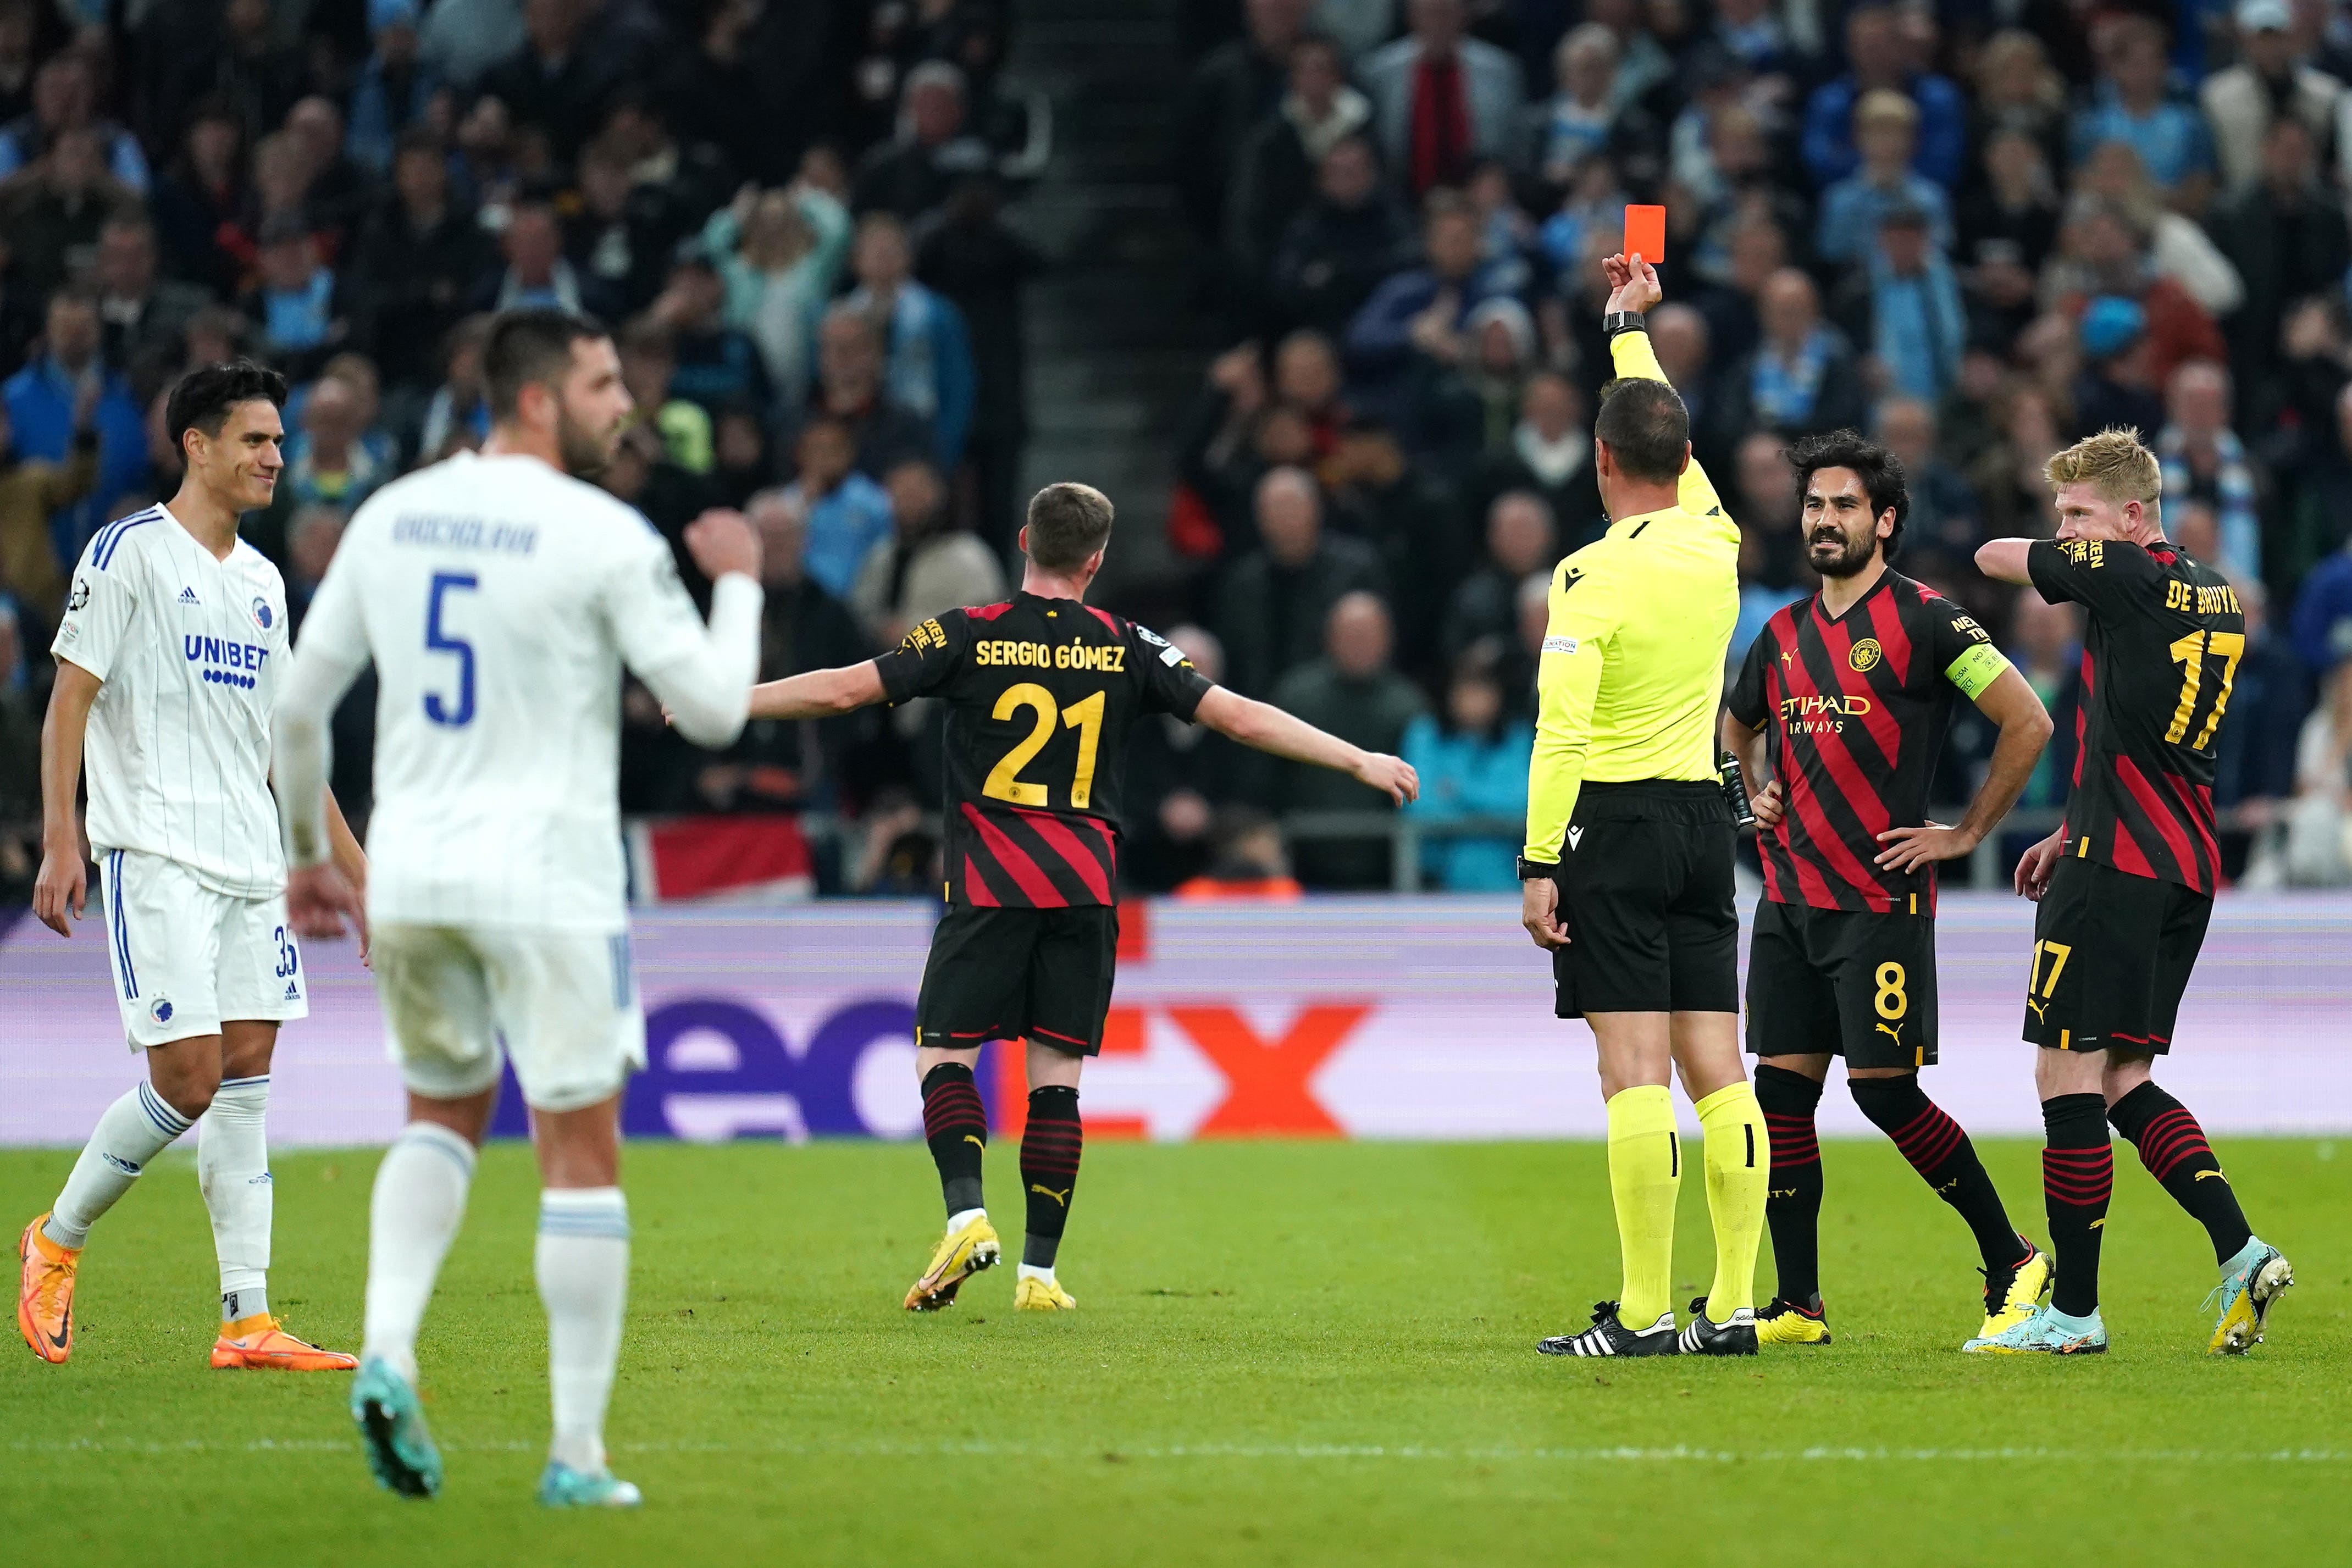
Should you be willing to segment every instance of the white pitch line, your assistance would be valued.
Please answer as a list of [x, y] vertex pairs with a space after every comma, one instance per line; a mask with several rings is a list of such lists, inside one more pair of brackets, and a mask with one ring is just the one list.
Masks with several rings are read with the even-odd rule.
[[[2161, 1464], [2344, 1464], [2352, 1461], [2352, 1449], [2078, 1451], [2032, 1447], [1958, 1448], [1822, 1446], [1801, 1448], [1745, 1450], [1683, 1447], [1500, 1448], [1360, 1445], [1194, 1444], [1165, 1446], [1043, 1446], [972, 1442], [806, 1444], [665, 1442], [612, 1444], [615, 1453], [647, 1455], [751, 1455], [806, 1458], [934, 1458], [958, 1457], [1058, 1460], [1119, 1459], [1406, 1460], [1429, 1462], [1649, 1463], [1913, 1463], [2052, 1461]], [[179, 1454], [278, 1452], [356, 1453], [358, 1445], [349, 1440], [260, 1438], [241, 1443], [192, 1437], [176, 1442], [103, 1439], [18, 1440], [5, 1445], [6, 1451], [23, 1454]], [[538, 1452], [539, 1442], [443, 1442], [445, 1451], [459, 1454]]]

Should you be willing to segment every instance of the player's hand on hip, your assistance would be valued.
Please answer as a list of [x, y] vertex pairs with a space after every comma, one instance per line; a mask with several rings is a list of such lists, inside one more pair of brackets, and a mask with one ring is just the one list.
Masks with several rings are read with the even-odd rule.
[[2063, 829], [2030, 848], [2018, 862], [2014, 875], [2015, 890], [2020, 895], [2038, 903], [2045, 892], [2055, 864], [2064, 846]]
[[364, 906], [349, 883], [330, 862], [318, 865], [296, 869], [289, 876], [286, 894], [289, 920], [299, 936], [307, 940], [339, 940], [348, 934], [352, 923], [365, 930]]
[[1419, 790], [1417, 772], [1411, 765], [1391, 755], [1367, 752], [1353, 771], [1358, 780], [1388, 795], [1393, 803], [1400, 805], [1417, 800]]
[[1556, 950], [1570, 945], [1570, 936], [1559, 917], [1558, 906], [1559, 890], [1557, 882], [1549, 876], [1523, 882], [1522, 923], [1538, 946], [1547, 950]]
[[34, 894], [34, 909], [40, 921], [63, 937], [71, 938], [68, 913], [73, 920], [82, 919], [87, 897], [87, 868], [78, 845], [68, 852], [46, 851], [37, 873]]
[[729, 572], [740, 572], [757, 580], [761, 578], [762, 550], [760, 537], [740, 512], [728, 508], [709, 508], [687, 526], [682, 538], [695, 564], [713, 581]]
[[1876, 855], [1874, 863], [1881, 868], [1906, 873], [1929, 863], [1960, 858], [1974, 852], [1979, 840], [1958, 828], [1929, 822], [1919, 826], [1893, 829], [1876, 835], [1876, 841], [1886, 846]]
[[1785, 798], [1780, 782], [1772, 779], [1750, 801], [1750, 808], [1759, 831], [1777, 829], [1785, 817]]

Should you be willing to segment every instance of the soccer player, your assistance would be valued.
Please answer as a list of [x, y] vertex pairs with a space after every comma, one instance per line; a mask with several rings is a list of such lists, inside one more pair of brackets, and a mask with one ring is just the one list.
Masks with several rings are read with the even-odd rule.
[[538, 1497], [551, 1506], [635, 1506], [639, 1490], [609, 1470], [602, 1431], [622, 1338], [631, 1227], [619, 1179], [619, 1104], [625, 1074], [645, 1061], [644, 1020], [630, 966], [617, 795], [619, 703], [624, 664], [646, 682], [689, 740], [721, 747], [739, 735], [757, 664], [761, 600], [758, 538], [736, 513], [706, 513], [686, 530], [688, 551], [715, 584], [707, 631], [678, 579], [669, 548], [636, 511], [584, 481], [608, 463], [632, 404], [612, 340], [599, 324], [559, 310], [502, 314], [488, 334], [483, 366], [494, 431], [479, 455], [461, 453], [381, 489], [356, 512], [307, 621], [277, 719], [294, 921], [309, 935], [332, 936], [359, 903], [327, 860], [321, 819], [328, 715], [371, 658], [379, 681], [372, 879], [366, 896], [378, 989], [408, 1092], [408, 1121], [379, 1167], [373, 1195], [364, 1342], [351, 1405], [378, 1482], [404, 1496], [431, 1496], [443, 1471], [418, 1404], [415, 1338], [442, 1260], [459, 1227], [505, 1056], [510, 1057], [530, 1115], [543, 1183], [535, 1262], [549, 1323], [553, 1436]]
[[[1654, 267], [1637, 256], [1606, 260], [1612, 292], [1603, 323], [1616, 371], [1594, 426], [1596, 476], [1612, 523], [1604, 538], [1570, 555], [1554, 572], [1538, 674], [1539, 705], [1525, 845], [1519, 862], [1525, 929], [1553, 957], [1558, 1016], [1587, 1019], [1597, 1043], [1624, 1281], [1618, 1300], [1597, 1302], [1589, 1329], [1541, 1341], [1543, 1354], [1590, 1356], [1756, 1354], [1752, 1278], [1768, 1191], [1769, 1140], [1739, 1054], [1733, 824], [1717, 766], [1715, 720], [1738, 603], [1738, 534], [1689, 448], [1689, 413], [1660, 368], [1641, 314], [1662, 297]], [[1676, 1071], [1703, 1125], [1706, 1187], [1717, 1252], [1713, 1285], [1678, 1336], [1671, 1300], [1673, 1234], [1683, 1159], [1669, 1088]]]
[[[2015, 1230], [1966, 1133], [1923, 1092], [1918, 1071], [1938, 1059], [1935, 939], [1936, 862], [1967, 856], [2013, 806], [2053, 727], [2040, 700], [1972, 617], [1887, 564], [1899, 548], [1909, 500], [1900, 461], [1851, 431], [1836, 431], [1791, 448], [1810, 562], [1823, 582], [1815, 597], [1779, 612], [1749, 647], [1721, 724], [1721, 742], [1762, 786], [1754, 801], [1766, 888], [1754, 925], [1748, 977], [1747, 1050], [1759, 1058], [1754, 1084], [1771, 1139], [1771, 1195], [1766, 1207], [1780, 1275], [1778, 1295], [1758, 1317], [1763, 1343], [1826, 1344], [1832, 1340], [1819, 1291], [1819, 1217], [1824, 1183], [1813, 1121], [1832, 1055], [1843, 1055], [1853, 1101], [1970, 1228], [1983, 1260], [1986, 1336], [2021, 1322], [2049, 1286], [2047, 1256]], [[1954, 706], [1971, 700], [2000, 730], [1986, 778], [1957, 826], [1927, 821], [1927, 791]]]
[[1019, 1163], [1027, 1214], [1013, 1305], [1021, 1311], [1075, 1310], [1055, 1270], [1082, 1155], [1078, 1092], [1084, 1061], [1098, 1052], [1114, 980], [1118, 923], [1115, 890], [1126, 738], [1149, 714], [1173, 714], [1273, 755], [1347, 773], [1400, 803], [1418, 795], [1415, 770], [1396, 757], [1366, 752], [1280, 710], [1209, 684], [1179, 650], [1151, 632], [1083, 602], [1103, 562], [1114, 519], [1110, 500], [1085, 484], [1058, 483], [1033, 497], [1019, 540], [1028, 560], [1020, 591], [1006, 602], [952, 611], [916, 626], [898, 649], [864, 664], [801, 674], [754, 688], [751, 715], [770, 719], [813, 718], [932, 695], [946, 704], [945, 913], [935, 930], [917, 1003], [918, 1068], [927, 1139], [943, 1188], [947, 1229], [903, 1304], [919, 1312], [950, 1306], [965, 1279], [1001, 1261], [1001, 1244], [983, 1203], [982, 1162], [988, 1128], [972, 1072], [984, 1041], [1025, 1040], [1029, 1095]]
[[2025, 1321], [1968, 1346], [1998, 1354], [2098, 1354], [2108, 1347], [2099, 1307], [2098, 1263], [2114, 1176], [2107, 1123], [2135, 1145], [2150, 1175], [2209, 1232], [2221, 1274], [2210, 1354], [2242, 1354], [2264, 1336], [2269, 1312], [2294, 1278], [2287, 1259], [2254, 1234], [2195, 1116], [2152, 1080], [2153, 1060], [2168, 1052], [2178, 1011], [2209, 921], [2220, 869], [2211, 800], [2216, 739], [2245, 642], [2243, 611], [2221, 572], [2185, 555], [2162, 531], [2160, 465], [2133, 431], [2108, 429], [2053, 455], [2046, 466], [2059, 516], [2055, 540], [2000, 539], [1979, 548], [1976, 561], [1990, 578], [2034, 588], [2048, 602], [2080, 602], [2089, 614], [2074, 788], [2061, 828], [2023, 857], [2014, 875], [2018, 893], [2038, 903], [2022, 1038], [2040, 1047], [2035, 1075], [2045, 1123], [2044, 1200], [2057, 1263], [2053, 1299]]
[[[110, 967], [129, 1048], [144, 1057], [148, 1078], [106, 1110], [52, 1207], [21, 1233], [18, 1327], [37, 1356], [60, 1364], [71, 1354], [77, 1267], [92, 1227], [178, 1136], [197, 1126], [199, 1186], [211, 1217], [220, 1272], [222, 1327], [209, 1358], [214, 1368], [352, 1370], [355, 1358], [297, 1340], [271, 1314], [267, 1291], [274, 1207], [265, 1127], [272, 1056], [280, 1022], [308, 1014], [301, 954], [283, 903], [286, 873], [270, 782], [270, 714], [288, 649], [286, 588], [277, 569], [236, 532], [241, 513], [268, 504], [281, 466], [283, 378], [246, 361], [201, 368], [181, 380], [166, 398], [166, 431], [185, 459], [183, 481], [172, 499], [103, 527], [84, 549], [52, 649], [58, 666], [42, 738], [44, 853], [34, 896], [38, 917], [65, 937], [86, 908], [86, 866], [74, 820], [78, 779], [88, 765], [88, 836], [100, 866]], [[363, 883], [366, 862], [331, 800], [326, 801], [329, 847], [349, 880]]]

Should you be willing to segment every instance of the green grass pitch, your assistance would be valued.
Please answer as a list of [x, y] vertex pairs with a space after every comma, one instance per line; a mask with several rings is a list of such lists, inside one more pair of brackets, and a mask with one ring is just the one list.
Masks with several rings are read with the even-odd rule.
[[[2110, 1357], [2067, 1363], [1962, 1358], [1979, 1288], [1964, 1229], [1883, 1143], [1830, 1143], [1823, 1260], [1836, 1345], [1740, 1360], [1591, 1363], [1538, 1357], [1534, 1339], [1578, 1324], [1617, 1278], [1602, 1150], [1595, 1145], [1098, 1144], [1088, 1153], [1062, 1272], [1083, 1309], [1065, 1318], [1012, 1313], [1010, 1268], [979, 1278], [950, 1313], [918, 1319], [898, 1309], [940, 1221], [934, 1178], [920, 1145], [634, 1147], [626, 1169], [636, 1236], [628, 1336], [611, 1420], [615, 1468], [648, 1494], [636, 1516], [549, 1516], [530, 1500], [547, 1427], [543, 1328], [529, 1264], [536, 1190], [522, 1147], [489, 1151], [420, 1346], [449, 1484], [425, 1505], [377, 1492], [352, 1440], [343, 1377], [209, 1372], [212, 1249], [189, 1159], [170, 1157], [102, 1224], [86, 1258], [75, 1361], [55, 1369], [12, 1347], [0, 1360], [0, 1531], [47, 1564], [399, 1564], [790, 1562], [793, 1563], [1773, 1563], [1962, 1564], [2343, 1561], [2352, 1405], [2344, 1396], [2352, 1302], [2352, 1143], [2233, 1141], [2221, 1151], [2256, 1218], [2299, 1266], [2269, 1343], [2243, 1360], [2205, 1358], [2210, 1249], [2123, 1147], [2106, 1260]], [[297, 1333], [357, 1348], [372, 1151], [281, 1156], [273, 1294]], [[49, 1200], [68, 1154], [0, 1155], [0, 1215], [12, 1228]], [[1985, 1149], [2016, 1218], [2041, 1231], [2036, 1151], [2020, 1141]], [[1683, 1191], [1679, 1291], [1699, 1290], [1711, 1259], [1701, 1181]], [[1018, 1231], [1013, 1148], [990, 1155], [1000, 1223]]]

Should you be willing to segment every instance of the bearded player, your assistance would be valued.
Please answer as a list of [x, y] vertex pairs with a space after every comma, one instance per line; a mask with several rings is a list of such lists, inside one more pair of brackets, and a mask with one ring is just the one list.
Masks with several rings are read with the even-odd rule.
[[1150, 714], [1171, 714], [1278, 757], [1342, 771], [1399, 803], [1417, 797], [1415, 770], [1395, 757], [1366, 752], [1276, 708], [1213, 685], [1158, 634], [1083, 602], [1102, 564], [1114, 520], [1109, 499], [1087, 485], [1050, 485], [1032, 498], [1019, 542], [1028, 559], [1021, 591], [1005, 603], [951, 611], [915, 627], [899, 648], [865, 664], [802, 674], [753, 688], [752, 718], [808, 719], [934, 695], [947, 706], [946, 911], [935, 931], [917, 1005], [918, 1064], [926, 1134], [942, 1186], [947, 1230], [903, 1303], [911, 1312], [949, 1307], [965, 1279], [1001, 1261], [1001, 1243], [982, 1201], [982, 1161], [988, 1127], [973, 1074], [984, 1041], [1025, 1040], [1029, 1094], [1019, 1164], [1027, 1212], [1014, 1307], [1033, 1311], [1074, 1310], [1077, 1301], [1058, 1283], [1056, 1263], [1083, 1150], [1077, 1094], [1085, 1059], [1098, 1053], [1115, 974], [1117, 856], [1126, 743], [1131, 726]]
[[[1779, 1274], [1779, 1295], [1758, 1318], [1761, 1343], [1826, 1344], [1832, 1339], [1819, 1289], [1819, 1219], [1824, 1180], [1813, 1121], [1832, 1056], [1843, 1056], [1853, 1101], [1969, 1227], [1981, 1255], [1986, 1336], [2022, 1322], [2049, 1284], [2048, 1258], [2016, 1231], [1966, 1132], [1923, 1092], [1920, 1071], [1937, 1061], [1936, 863], [1968, 856], [2010, 810], [2040, 758], [2053, 727], [2038, 697], [1971, 616], [1887, 564], [1899, 548], [1909, 501], [1900, 460], [1849, 430], [1800, 442], [1792, 450], [1811, 564], [1823, 580], [1814, 598], [1780, 611], [1751, 645], [1722, 721], [1722, 742], [1760, 780], [1759, 749], [1769, 749], [1770, 779], [1755, 801], [1766, 890], [1754, 921], [1748, 983], [1748, 1050], [1760, 1058], [1755, 1083], [1771, 1142], [1771, 1192], [1766, 1207]], [[1971, 701], [2000, 731], [1984, 780], [1958, 824], [1927, 821], [1927, 791], [1954, 706]]]
[[2162, 531], [2160, 464], [2132, 431], [2108, 429], [2054, 455], [2045, 467], [2058, 509], [2055, 540], [1992, 540], [1977, 552], [1980, 570], [2088, 611], [2076, 768], [2063, 823], [2019, 862], [2016, 890], [2038, 904], [2023, 1038], [2039, 1047], [2035, 1078], [2045, 1122], [2045, 1203], [2058, 1266], [2052, 1300], [2024, 1322], [1968, 1347], [2000, 1354], [2099, 1354], [2109, 1344], [2099, 1309], [2098, 1270], [2114, 1173], [2108, 1124], [2135, 1145], [2150, 1175], [2208, 1231], [2221, 1275], [2210, 1354], [2242, 1354], [2263, 1338], [2269, 1312], [2294, 1278], [2287, 1259], [2254, 1234], [2195, 1116], [2152, 1080], [2154, 1060], [2169, 1052], [2179, 1009], [2209, 921], [2221, 871], [2211, 798], [2216, 739], [2246, 640], [2242, 608], [2221, 572], [2187, 556]]
[[[272, 1057], [280, 1023], [308, 1015], [300, 947], [288, 920], [277, 808], [270, 790], [271, 710], [289, 644], [280, 573], [236, 531], [242, 512], [268, 505], [281, 466], [283, 377], [247, 361], [205, 367], [182, 379], [166, 399], [166, 430], [184, 458], [184, 478], [172, 500], [108, 524], [86, 547], [52, 650], [58, 664], [42, 744], [44, 853], [34, 896], [38, 917], [65, 937], [85, 909], [87, 872], [73, 818], [79, 774], [88, 768], [88, 835], [100, 868], [110, 959], [125, 1038], [148, 1076], [105, 1112], [51, 1208], [21, 1233], [18, 1327], [37, 1356], [61, 1364], [72, 1352], [77, 1271], [89, 1232], [165, 1148], [195, 1125], [199, 1185], [211, 1217], [221, 1278], [221, 1329], [210, 1356], [214, 1368], [351, 1371], [355, 1358], [303, 1343], [280, 1328], [268, 1300], [274, 1201], [265, 1129]], [[331, 800], [325, 803], [331, 853], [348, 879], [364, 882], [366, 862]]]

